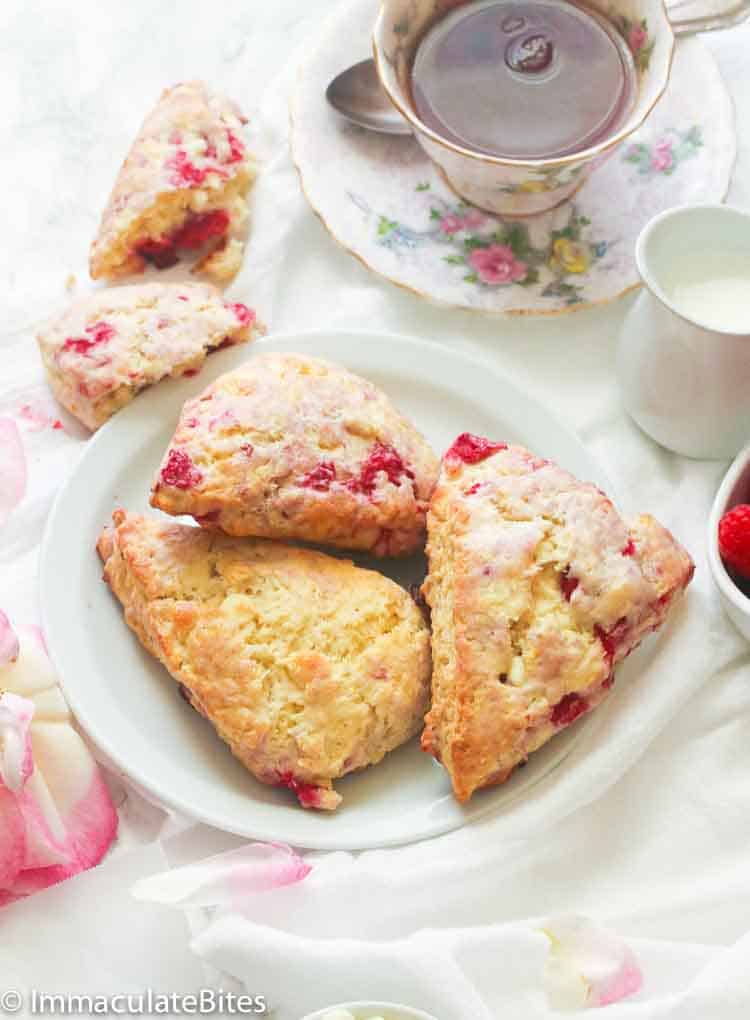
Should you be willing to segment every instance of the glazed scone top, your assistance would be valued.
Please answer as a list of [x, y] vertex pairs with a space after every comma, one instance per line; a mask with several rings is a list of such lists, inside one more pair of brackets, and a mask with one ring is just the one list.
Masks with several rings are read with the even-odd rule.
[[[514, 688], [525, 705], [538, 696], [546, 708], [573, 691], [588, 690], [608, 681], [614, 664], [625, 656], [647, 631], [661, 622], [672, 596], [688, 584], [694, 567], [687, 553], [660, 524], [645, 514], [627, 525], [608, 498], [592, 484], [580, 482], [562, 468], [521, 448], [463, 435], [447, 453], [433, 501], [454, 546], [456, 614], [462, 617], [463, 669], [501, 679], [506, 697], [514, 697]], [[424, 590], [431, 603], [431, 582], [429, 576]]]
[[63, 314], [52, 319], [39, 331], [38, 339], [45, 362], [53, 371], [69, 378], [85, 397], [94, 400], [123, 386], [140, 387], [154, 382], [169, 374], [176, 366], [195, 361], [196, 355], [208, 348], [246, 338], [254, 323], [255, 314], [243, 304], [225, 302], [220, 292], [208, 284], [154, 283], [113, 288], [97, 291], [73, 303]]
[[[102, 228], [92, 247], [92, 262], [96, 261], [98, 252], [109, 245], [111, 238], [126, 231], [132, 222], [155, 203], [157, 196], [166, 192], [197, 189], [210, 191], [224, 186], [227, 181], [241, 174], [251, 175], [254, 166], [240, 134], [246, 119], [234, 103], [222, 95], [212, 92], [203, 81], [190, 81], [166, 89], [153, 111], [146, 117], [115, 184], [102, 220]], [[197, 213], [200, 204], [194, 195], [191, 207]]]
[[239, 509], [274, 499], [292, 516], [302, 504], [324, 504], [345, 519], [361, 507], [367, 510], [385, 508], [392, 518], [413, 529], [423, 527], [425, 510], [438, 472], [438, 462], [423, 437], [376, 386], [333, 363], [297, 354], [265, 354], [254, 357], [238, 369], [219, 378], [201, 396], [186, 403], [155, 486], [154, 504], [171, 512], [209, 513], [236, 502]]

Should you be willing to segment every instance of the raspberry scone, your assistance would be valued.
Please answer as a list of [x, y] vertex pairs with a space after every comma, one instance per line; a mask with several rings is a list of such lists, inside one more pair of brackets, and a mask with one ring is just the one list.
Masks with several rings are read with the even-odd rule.
[[692, 559], [667, 530], [647, 514], [626, 523], [602, 491], [524, 449], [464, 433], [446, 453], [428, 515], [428, 575], [422, 590], [431, 609], [433, 661], [432, 704], [422, 739], [423, 749], [438, 758], [449, 772], [457, 800], [467, 801], [477, 788], [504, 782], [527, 756], [584, 713], [596, 707], [613, 684], [613, 669], [649, 632], [658, 628], [693, 575]]
[[166, 89], [154, 110], [148, 115], [122, 167], [102, 217], [99, 232], [90, 251], [90, 272], [93, 279], [112, 279], [143, 271], [147, 261], [162, 269], [176, 264], [182, 255], [198, 252], [204, 256], [194, 268], [219, 282], [231, 279], [241, 266], [243, 247], [241, 240], [247, 215], [247, 194], [256, 172], [241, 135], [246, 119], [230, 100], [211, 91], [204, 82], [192, 81]]
[[49, 321], [40, 331], [37, 338], [50, 384], [59, 402], [89, 428], [95, 430], [143, 389], [165, 377], [197, 374], [211, 350], [245, 342], [262, 330], [255, 322], [255, 313], [242, 303], [225, 303], [220, 292], [210, 285], [153, 283], [100, 290], [72, 304], [63, 314]]
[[350, 772], [373, 764], [420, 731], [429, 696], [430, 654], [428, 629], [414, 600], [389, 578], [321, 553], [264, 540], [245, 540], [119, 510], [113, 514], [114, 527], [104, 529], [97, 546], [105, 565], [104, 577], [125, 609], [125, 619], [149, 652], [158, 658], [178, 683], [189, 703], [209, 720], [237, 758], [263, 783], [288, 787], [304, 807], [333, 809], [341, 802], [332, 781]]
[[191, 514], [204, 527], [219, 529], [231, 535], [297, 539], [394, 556], [411, 553], [424, 543], [426, 510], [440, 464], [419, 431], [396, 410], [381, 390], [337, 365], [297, 354], [260, 354], [214, 382], [200, 396], [186, 403], [153, 487], [150, 504], [174, 515]]

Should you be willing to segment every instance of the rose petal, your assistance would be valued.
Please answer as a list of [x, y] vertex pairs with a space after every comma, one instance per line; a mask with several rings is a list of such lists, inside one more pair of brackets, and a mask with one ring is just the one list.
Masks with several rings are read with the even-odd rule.
[[136, 883], [132, 891], [136, 899], [183, 907], [201, 906], [234, 905], [246, 896], [293, 884], [306, 878], [312, 868], [287, 845], [272, 843], [251, 843], [246, 846], [214, 856], [195, 864], [149, 877]]
[[6, 615], [0, 609], [0, 667], [13, 662], [18, 658], [19, 650], [19, 643], [18, 638], [9, 621]]
[[30, 727], [35, 708], [33, 702], [6, 691], [0, 698], [0, 780], [11, 793], [18, 794], [34, 769], [30, 732]]
[[545, 969], [545, 988], [551, 1007], [560, 1010], [569, 1010], [607, 1005], [639, 991], [642, 985], [642, 974], [631, 948], [612, 931], [599, 927], [584, 917], [569, 915], [549, 920], [543, 929], [550, 941], [550, 950]]
[[26, 459], [20, 434], [16, 423], [12, 418], [2, 417], [0, 421], [0, 526], [2, 526], [15, 508], [23, 499], [26, 489], [27, 478]]
[[24, 822], [14, 796], [7, 790], [0, 787], [0, 889], [7, 889], [11, 887], [16, 879], [23, 865], [26, 846]]
[[[76, 729], [57, 685], [54, 672], [33, 628], [19, 629], [20, 651], [17, 661], [0, 668], [0, 684], [7, 690], [0, 702], [0, 722], [4, 751], [8, 748], [7, 733], [12, 736], [11, 782], [19, 775], [17, 741], [21, 724], [21, 708], [28, 705], [35, 709], [27, 730], [22, 772], [27, 778], [15, 796], [0, 787], [6, 802], [0, 802], [0, 875], [6, 878], [0, 885], [8, 893], [0, 898], [0, 905], [56, 883], [98, 864], [117, 835], [117, 816], [109, 792], [94, 759]], [[20, 867], [5, 868], [5, 858], [12, 849], [17, 863], [19, 830], [22, 838]], [[13, 824], [4, 825], [7, 816]]]

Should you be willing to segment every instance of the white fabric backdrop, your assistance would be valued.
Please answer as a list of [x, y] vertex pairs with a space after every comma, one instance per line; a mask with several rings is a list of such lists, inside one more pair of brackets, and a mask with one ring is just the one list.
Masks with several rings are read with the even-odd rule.
[[[531, 931], [535, 918], [571, 910], [590, 915], [632, 937], [645, 963], [646, 985], [639, 1000], [610, 1008], [609, 1016], [736, 1018], [750, 1016], [750, 991], [746, 987], [750, 906], [748, 746], [750, 739], [750, 654], [721, 615], [702, 552], [706, 514], [724, 464], [691, 462], [666, 454], [639, 433], [618, 406], [613, 367], [617, 328], [628, 302], [554, 322], [500, 322], [433, 308], [374, 278], [335, 245], [302, 201], [284, 141], [286, 72], [267, 98], [254, 130], [269, 159], [257, 195], [251, 252], [234, 292], [254, 305], [276, 333], [317, 326], [374, 328], [423, 336], [490, 360], [574, 427], [614, 478], [625, 510], [650, 510], [686, 542], [699, 565], [688, 605], [664, 640], [642, 658], [642, 674], [616, 696], [621, 700], [552, 791], [546, 787], [507, 817], [418, 847], [335, 859], [316, 880], [257, 900], [250, 920], [225, 918], [199, 935], [194, 947], [207, 961], [236, 975], [278, 1006], [278, 1020], [294, 1020], [326, 1000], [387, 992], [458, 1020], [548, 1015], [538, 982], [544, 944]], [[328, 9], [322, 0], [223, 3], [220, 14], [192, 0], [157, 6], [137, 0], [130, 4], [10, 4], [0, 12], [3, 53], [0, 69], [11, 127], [1, 173], [6, 197], [5, 247], [0, 258], [5, 301], [0, 378], [0, 414], [17, 415], [22, 404], [47, 400], [32, 335], [34, 322], [66, 301], [65, 280], [70, 271], [84, 282], [86, 250], [111, 178], [145, 110], [165, 83], [203, 75], [252, 110], [263, 87]], [[91, 954], [100, 961], [101, 981], [111, 993], [146, 983], [185, 992], [205, 980], [190, 963], [186, 930], [177, 914], [131, 904], [126, 890], [134, 878], [234, 845], [239, 841], [164, 815], [132, 793], [117, 792], [123, 800], [123, 842], [101, 869], [4, 911], [0, 974], [48, 990], [91, 991]], [[36, 621], [36, 554], [49, 501], [83, 447], [83, 430], [36, 430], [20, 419], [31, 474], [28, 497], [0, 534], [0, 607], [19, 623]], [[750, 206], [750, 27], [708, 37], [737, 103], [739, 150], [731, 203]], [[375, 938], [362, 975], [348, 966], [362, 946], [295, 940], [320, 935]], [[70, 951], [56, 969], [49, 951], [61, 936], [45, 919], [58, 910], [71, 911], [64, 935]], [[423, 926], [450, 930], [416, 937], [407, 951], [383, 941], [407, 937]], [[434, 955], [458, 946], [442, 985]], [[107, 916], [118, 926], [116, 945], [100, 937]], [[496, 926], [455, 937], [449, 931], [471, 925]], [[151, 924], [121, 923], [147, 909]], [[349, 54], [342, 40], [342, 64], [365, 54]], [[273, 935], [258, 924], [287, 929]]]

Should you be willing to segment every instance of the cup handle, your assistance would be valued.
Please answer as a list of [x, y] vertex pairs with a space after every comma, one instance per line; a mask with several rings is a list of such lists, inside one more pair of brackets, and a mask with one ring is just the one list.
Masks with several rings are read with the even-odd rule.
[[677, 36], [718, 29], [727, 28], [740, 23], [750, 17], [750, 0], [672, 0], [666, 3], [667, 14], [674, 32]]

